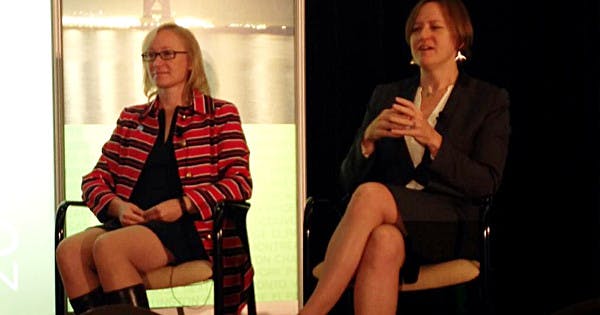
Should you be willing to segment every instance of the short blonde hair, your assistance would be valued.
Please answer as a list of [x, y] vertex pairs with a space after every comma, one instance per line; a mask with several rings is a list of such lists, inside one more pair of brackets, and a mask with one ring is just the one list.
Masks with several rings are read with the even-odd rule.
[[[155, 28], [148, 33], [145, 38], [142, 45], [142, 53], [147, 52], [156, 36], [160, 31], [167, 30], [171, 31], [183, 41], [187, 54], [191, 61], [191, 70], [184, 88], [184, 100], [191, 102], [190, 98], [194, 89], [199, 91], [206, 95], [210, 95], [210, 91], [204, 67], [204, 64], [201, 50], [197, 40], [191, 31], [174, 23], [165, 23]], [[158, 92], [158, 89], [145, 69], [143, 78], [144, 86], [144, 92], [149, 100], [155, 97]]]

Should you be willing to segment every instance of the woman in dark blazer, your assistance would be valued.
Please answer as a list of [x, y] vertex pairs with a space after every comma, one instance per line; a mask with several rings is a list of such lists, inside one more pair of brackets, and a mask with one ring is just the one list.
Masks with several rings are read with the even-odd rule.
[[400, 276], [406, 282], [414, 282], [418, 276], [418, 265], [462, 257], [475, 259], [478, 255], [476, 234], [478, 210], [472, 201], [494, 194], [499, 188], [506, 159], [510, 129], [509, 120], [509, 97], [506, 90], [471, 77], [459, 70], [458, 63], [465, 60], [472, 42], [473, 32], [468, 12], [460, 0], [422, 0], [413, 9], [406, 23], [406, 41], [410, 45], [414, 63], [421, 68], [418, 76], [375, 88], [356, 138], [341, 167], [341, 183], [351, 197], [343, 217], [329, 242], [320, 280], [300, 314], [324, 314], [332, 308], [352, 278], [355, 277], [354, 298], [355, 314], [395, 314]]

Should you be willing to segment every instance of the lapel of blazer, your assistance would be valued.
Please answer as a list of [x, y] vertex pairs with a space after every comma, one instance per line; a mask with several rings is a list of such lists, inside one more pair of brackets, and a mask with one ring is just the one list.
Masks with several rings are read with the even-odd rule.
[[[395, 95], [404, 98], [411, 101], [414, 101], [415, 96], [417, 89], [419, 85], [419, 78], [420, 77], [416, 76], [412, 78], [404, 81], [398, 86], [398, 90]], [[407, 158], [402, 160], [404, 164], [404, 168], [410, 170], [414, 170], [415, 168], [411, 159], [404, 137], [397, 140], [400, 144], [399, 148], [401, 156], [406, 156]], [[394, 100], [391, 101], [394, 102]]]
[[[454, 115], [460, 114], [460, 104], [464, 104], [464, 100], [465, 94], [468, 94], [467, 89], [470, 78], [461, 72], [458, 77], [452, 92], [443, 110], [439, 114], [435, 129], [443, 136], [447, 136], [447, 131], [453, 120]], [[399, 96], [407, 99], [413, 101], [419, 84], [419, 76], [401, 81], [395, 86], [393, 92], [387, 95], [391, 98], [390, 102], [393, 102], [393, 96]], [[400, 145], [395, 149], [401, 151], [400, 155], [409, 157], [408, 159], [403, 159], [405, 169], [416, 169], [413, 165], [404, 139], [400, 139], [396, 142]], [[426, 149], [421, 164], [416, 167], [424, 167], [431, 162], [428, 149]]]
[[464, 103], [463, 99], [467, 93], [466, 91], [469, 80], [469, 77], [461, 72], [458, 77], [451, 93], [443, 110], [439, 114], [435, 129], [443, 136], [447, 134], [447, 131], [450, 125], [453, 120], [453, 116], [460, 112], [460, 104]]

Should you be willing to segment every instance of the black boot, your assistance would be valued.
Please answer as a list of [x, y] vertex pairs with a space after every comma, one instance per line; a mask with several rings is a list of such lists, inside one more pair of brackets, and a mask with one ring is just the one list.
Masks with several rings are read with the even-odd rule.
[[88, 293], [78, 297], [70, 299], [70, 303], [73, 308], [75, 314], [78, 315], [83, 313], [87, 311], [101, 306], [106, 304], [104, 294], [101, 287], [97, 287], [97, 288]]
[[107, 304], [129, 304], [138, 307], [149, 309], [149, 305], [147, 297], [145, 288], [143, 284], [139, 284], [133, 286], [120, 289], [114, 291], [106, 292], [106, 298]]

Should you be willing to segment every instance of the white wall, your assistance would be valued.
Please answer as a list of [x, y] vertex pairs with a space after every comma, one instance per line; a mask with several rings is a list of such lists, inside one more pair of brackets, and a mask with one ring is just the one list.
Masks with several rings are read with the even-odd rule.
[[0, 38], [2, 42], [0, 50], [0, 133], [2, 137], [0, 157], [0, 314], [54, 314], [54, 288], [53, 233], [54, 226], [53, 133], [51, 18], [51, 1], [44, 0], [22, 1], [3, 1], [0, 10]]

